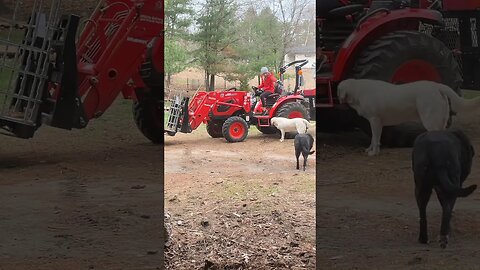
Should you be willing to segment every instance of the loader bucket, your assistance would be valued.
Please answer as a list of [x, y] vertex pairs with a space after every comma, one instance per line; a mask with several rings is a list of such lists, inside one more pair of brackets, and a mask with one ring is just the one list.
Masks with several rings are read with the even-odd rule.
[[165, 125], [165, 131], [168, 135], [173, 136], [179, 131], [186, 132], [184, 127], [188, 127], [188, 104], [189, 98], [187, 97], [175, 96], [168, 101], [169, 107], [165, 108], [166, 112]]
[[76, 25], [70, 23], [72, 19], [59, 15], [61, 0], [39, 1], [31, 1], [30, 10], [26, 10], [21, 1], [10, 1], [11, 5], [7, 8], [12, 12], [0, 15], [0, 127], [11, 134], [23, 138], [30, 138], [38, 127], [42, 124], [42, 112], [54, 111], [48, 101], [58, 99], [59, 91], [58, 86], [61, 82], [63, 76], [64, 62], [60, 60], [64, 53], [64, 46], [68, 39], [76, 38], [65, 34], [68, 27], [74, 26], [76, 31]]

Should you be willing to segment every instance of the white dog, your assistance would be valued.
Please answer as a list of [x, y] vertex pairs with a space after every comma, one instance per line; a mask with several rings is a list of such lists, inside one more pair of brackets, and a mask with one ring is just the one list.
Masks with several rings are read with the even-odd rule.
[[284, 138], [285, 132], [293, 132], [297, 131], [300, 135], [306, 133], [308, 128], [310, 124], [306, 119], [302, 118], [292, 118], [292, 119], [281, 117], [272, 117], [271, 120], [271, 125], [274, 126], [281, 131], [281, 137], [280, 141], [283, 142]]
[[339, 83], [337, 92], [340, 103], [346, 103], [369, 121], [372, 132], [371, 144], [366, 150], [370, 156], [379, 154], [380, 148], [380, 140], [383, 126], [389, 126], [396, 125], [411, 121], [420, 121], [428, 131], [439, 130], [445, 130], [450, 116], [449, 102], [453, 113], [459, 113], [480, 107], [480, 98], [470, 100], [466, 100], [460, 97], [449, 87], [439, 83], [428, 81], [421, 81], [398, 85], [393, 84], [382, 81], [365, 79], [347, 79]]

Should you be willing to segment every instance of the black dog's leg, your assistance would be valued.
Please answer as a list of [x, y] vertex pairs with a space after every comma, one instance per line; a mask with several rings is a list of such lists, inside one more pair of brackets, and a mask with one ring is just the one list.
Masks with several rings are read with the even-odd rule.
[[442, 220], [440, 232], [440, 244], [441, 248], [446, 248], [448, 244], [448, 240], [450, 231], [450, 223], [452, 215], [452, 212], [455, 204], [456, 198], [449, 197], [445, 197], [438, 195], [437, 195], [442, 207]]
[[296, 169], [299, 170], [299, 160], [300, 152], [296, 151], [295, 155], [296, 153], [296, 163], [297, 161], [296, 165]]
[[303, 155], [304, 162], [303, 165], [303, 171], [307, 170], [306, 169], [308, 155], [309, 154], [304, 152]]
[[432, 188], [420, 187], [421, 188], [416, 187], [415, 191], [417, 203], [419, 209], [420, 221], [420, 231], [418, 240], [420, 243], [427, 244], [428, 242], [427, 220], [426, 213], [426, 209], [432, 192]]

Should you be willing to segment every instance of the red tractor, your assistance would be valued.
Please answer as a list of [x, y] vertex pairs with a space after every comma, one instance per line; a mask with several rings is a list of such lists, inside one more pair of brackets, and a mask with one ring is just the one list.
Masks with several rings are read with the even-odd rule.
[[195, 94], [190, 102], [190, 97], [185, 97], [175, 96], [171, 101], [169, 112], [166, 119], [165, 127], [165, 131], [168, 135], [173, 136], [179, 131], [183, 133], [190, 133], [197, 128], [203, 123], [207, 124], [207, 132], [212, 138], [224, 137], [230, 142], [234, 142], [243, 141], [248, 134], [248, 125], [246, 121], [246, 116], [250, 111], [251, 98], [249, 93], [241, 91], [232, 88], [224, 91], [214, 91], [210, 92], [200, 91]]
[[[317, 71], [317, 105], [321, 123], [320, 130], [329, 131], [357, 127], [370, 133], [368, 122], [346, 106], [338, 103], [336, 92], [336, 87], [339, 82], [350, 77], [376, 79], [399, 84], [420, 80], [428, 80], [440, 82], [450, 86], [460, 94], [460, 88], [480, 89], [480, 50], [478, 39], [480, 20], [480, 1], [468, 1], [446, 0], [440, 1], [421, 0], [417, 1], [395, 0], [386, 1], [368, 0], [320, 0], [317, 6], [317, 16], [318, 28], [317, 43], [320, 51], [317, 55], [317, 62], [321, 65]], [[399, 126], [386, 127], [382, 134], [382, 143], [391, 146], [411, 146], [418, 133], [425, 131], [419, 123], [407, 123]]]
[[190, 133], [203, 123], [207, 124], [207, 133], [214, 138], [223, 137], [229, 142], [241, 142], [247, 137], [250, 124], [255, 126], [264, 134], [274, 134], [278, 132], [276, 128], [270, 125], [270, 119], [275, 116], [291, 118], [302, 118], [309, 119], [310, 114], [315, 115], [314, 108], [315, 89], [300, 91], [303, 82], [302, 67], [309, 61], [299, 60], [288, 64], [280, 69], [279, 89], [283, 88], [283, 75], [289, 67], [295, 66], [296, 82], [292, 92], [276, 93], [267, 98], [266, 111], [262, 110], [262, 105], [258, 97], [262, 91], [252, 86], [253, 92], [249, 93], [232, 88], [222, 91], [207, 92], [201, 91], [196, 93], [191, 100], [187, 97], [181, 97], [177, 96], [172, 99], [168, 116], [165, 125], [165, 132], [173, 137], [177, 132]]
[[0, 84], [0, 126], [10, 134], [22, 138], [31, 138], [36, 130], [43, 124], [65, 129], [84, 128], [90, 120], [101, 116], [121, 93], [125, 98], [134, 100], [134, 118], [141, 132], [154, 143], [163, 143], [163, 11], [163, 1], [145, 0], [112, 0], [100, 1], [91, 18], [82, 22], [84, 27], [77, 41], [77, 29], [81, 22], [79, 17], [74, 15], [61, 15], [61, 1], [55, 0], [49, 1], [32, 1], [31, 11], [25, 11], [20, 1], [11, 1], [13, 14], [8, 18], [0, 18], [0, 73], [0, 80], [5, 84]]

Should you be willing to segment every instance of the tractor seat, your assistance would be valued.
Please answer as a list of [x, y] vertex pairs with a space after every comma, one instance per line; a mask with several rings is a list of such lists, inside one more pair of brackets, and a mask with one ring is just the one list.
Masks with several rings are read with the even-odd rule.
[[280, 94], [278, 93], [274, 93], [272, 94], [269, 96], [268, 96], [266, 100], [267, 100], [267, 104], [269, 100], [274, 101], [276, 101], [280, 96]]
[[360, 12], [362, 12], [364, 8], [364, 6], [360, 4], [351, 4], [353, 5], [349, 5], [341, 7], [336, 8], [330, 11], [329, 12], [330, 15], [334, 16], [345, 17], [345, 16], [354, 14]]
[[278, 99], [280, 96], [280, 94], [276, 93], [274, 93], [272, 94], [266, 98], [266, 107], [272, 107]]
[[320, 17], [327, 17], [329, 16], [329, 12], [332, 10], [343, 6], [343, 4], [338, 0], [320, 0], [317, 2], [318, 12]]

